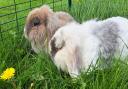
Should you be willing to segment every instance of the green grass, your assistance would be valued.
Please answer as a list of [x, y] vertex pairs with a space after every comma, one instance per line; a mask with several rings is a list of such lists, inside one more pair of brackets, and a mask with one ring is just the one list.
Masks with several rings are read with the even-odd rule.
[[[57, 70], [56, 66], [54, 65], [47, 54], [43, 53], [38, 55], [30, 53], [30, 48], [31, 50], [30, 43], [26, 41], [23, 35], [23, 25], [19, 26], [19, 29], [16, 28], [16, 21], [3, 25], [0, 25], [1, 26], [1, 30], [4, 31], [10, 28], [14, 27], [15, 28], [9, 30], [9, 31], [2, 33], [2, 36], [3, 40], [2, 42], [0, 37], [0, 75], [6, 68], [10, 67], [14, 67], [16, 70], [16, 74], [13, 79], [6, 81], [0, 80], [0, 89], [127, 89], [128, 87], [128, 67], [127, 63], [124, 63], [120, 61], [114, 61], [112, 67], [103, 70], [99, 70], [95, 68], [94, 69], [93, 71], [86, 73], [81, 74], [81, 76], [77, 79], [71, 79], [69, 75]], [[126, 0], [77, 0], [73, 0], [73, 5], [71, 11], [65, 8], [58, 7], [66, 3], [66, 0], [63, 0], [63, 2], [56, 3], [55, 6], [56, 6], [55, 10], [61, 10], [68, 11], [77, 21], [81, 22], [90, 19], [96, 18], [103, 19], [114, 16], [119, 16], [128, 17], [128, 1]], [[0, 17], [0, 23], [4, 23], [4, 22], [12, 20], [16, 18], [15, 14], [4, 17]], [[12, 8], [7, 8], [3, 10], [0, 9], [0, 15], [1, 15], [9, 13], [14, 12], [14, 7], [10, 7]], [[0, 2], [0, 6], [5, 6], [13, 4], [13, 0], [1, 0]], [[17, 10], [21, 10], [29, 7], [30, 4], [22, 4], [17, 7]], [[28, 9], [27, 11], [21, 12], [17, 14], [19, 19], [22, 16], [26, 16], [29, 11]], [[37, 0], [36, 2], [32, 4], [33, 8], [35, 6], [41, 5], [41, 0]], [[23, 24], [24, 24], [26, 18], [22, 18], [24, 19], [18, 20], [18, 25]], [[16, 0], [16, 3], [22, 2], [28, 0]], [[45, 4], [47, 2], [53, 1], [51, 0], [44, 0]], [[53, 3], [49, 5], [53, 6]]]

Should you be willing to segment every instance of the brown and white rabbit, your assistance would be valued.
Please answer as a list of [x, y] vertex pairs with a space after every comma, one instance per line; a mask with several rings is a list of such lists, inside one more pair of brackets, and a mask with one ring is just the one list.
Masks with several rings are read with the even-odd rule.
[[80, 74], [80, 71], [83, 70], [87, 70], [90, 66], [91, 65], [95, 65], [99, 57], [102, 56], [104, 59], [106, 63], [110, 63], [110, 57], [114, 56], [115, 57], [119, 57], [119, 55], [122, 60], [125, 59], [128, 55], [128, 47], [127, 49], [128, 41], [128, 19], [121, 17], [114, 17], [101, 21], [91, 20], [80, 24], [73, 22], [62, 27], [56, 31], [49, 44], [49, 48], [50, 50], [49, 52], [55, 64], [58, 68], [59, 69], [63, 69], [61, 70], [66, 71], [71, 75], [69, 76], [75, 77]]
[[42, 50], [47, 51], [48, 43], [51, 38], [54, 34], [56, 30], [70, 22], [74, 21], [73, 17], [67, 13], [65, 12], [53, 12], [48, 5], [44, 5], [38, 8], [33, 9], [28, 15], [26, 21], [26, 23], [24, 29], [24, 34], [27, 39], [31, 42], [31, 45], [34, 51], [37, 53], [41, 52]]

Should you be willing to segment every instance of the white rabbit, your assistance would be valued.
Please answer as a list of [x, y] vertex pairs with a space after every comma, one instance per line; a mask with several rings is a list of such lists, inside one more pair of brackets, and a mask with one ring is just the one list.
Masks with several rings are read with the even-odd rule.
[[66, 24], [71, 22], [74, 21], [73, 17], [67, 13], [65, 12], [59, 11], [61, 12], [53, 12], [51, 8], [50, 10], [50, 7], [46, 5], [44, 5], [38, 8], [33, 9], [28, 15], [26, 19], [26, 23], [24, 29], [24, 34], [26, 38], [30, 41], [33, 49], [36, 53], [38, 53], [44, 50], [47, 51], [48, 43], [51, 38], [57, 29], [65, 25]]
[[81, 70], [85, 70], [85, 71], [90, 67], [88, 66], [93, 65], [95, 66], [97, 61], [100, 56], [104, 57], [105, 62], [111, 63], [110, 62], [110, 57], [117, 57], [121, 56], [121, 58], [122, 60], [126, 58], [128, 54], [127, 43], [128, 45], [128, 19], [121, 17], [113, 17], [102, 21], [98, 21], [94, 20], [87, 21], [81, 24], [80, 24], [73, 22], [66, 25], [58, 29], [54, 35], [49, 43], [49, 52], [56, 66], [60, 69], [69, 73], [71, 77], [77, 77], [77, 75], [79, 75]]

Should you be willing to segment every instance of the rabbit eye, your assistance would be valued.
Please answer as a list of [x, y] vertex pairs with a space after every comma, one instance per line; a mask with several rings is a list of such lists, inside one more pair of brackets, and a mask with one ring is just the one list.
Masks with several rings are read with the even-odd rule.
[[35, 18], [33, 21], [33, 25], [36, 26], [40, 25], [40, 21], [39, 18]]

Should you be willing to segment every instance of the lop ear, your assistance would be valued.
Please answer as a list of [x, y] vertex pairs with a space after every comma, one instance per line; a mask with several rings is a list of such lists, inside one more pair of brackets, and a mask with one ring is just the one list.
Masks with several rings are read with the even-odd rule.
[[57, 30], [61, 27], [67, 24], [68, 23], [72, 22], [73, 21], [74, 21], [73, 17], [67, 13], [65, 12], [56, 12], [52, 15], [49, 15], [49, 16], [47, 20], [47, 28], [51, 33], [51, 38]]
[[54, 16], [56, 15], [52, 15], [48, 17], [47, 20], [47, 24], [46, 25], [47, 29], [50, 33], [50, 37], [52, 37], [56, 31], [56, 30], [60, 28], [60, 25], [58, 17]]
[[68, 49], [67, 47], [69, 54], [68, 52], [69, 57], [66, 58], [68, 58], [67, 61], [68, 59], [67, 64], [68, 71], [71, 77], [73, 78], [78, 76], [80, 71], [81, 70], [79, 70], [82, 64], [81, 63], [79, 51], [78, 47], [76, 47], [76, 46], [72, 44], [71, 46], [69, 45], [68, 44]]
[[58, 18], [59, 18], [61, 25], [64, 25], [70, 22], [75, 21], [73, 17], [69, 14], [65, 12], [60, 11], [55, 13]]
[[50, 44], [50, 54], [53, 58], [57, 52], [57, 51], [61, 50], [64, 46], [65, 44], [64, 40], [59, 37], [55, 38], [54, 36], [51, 40], [49, 46]]

